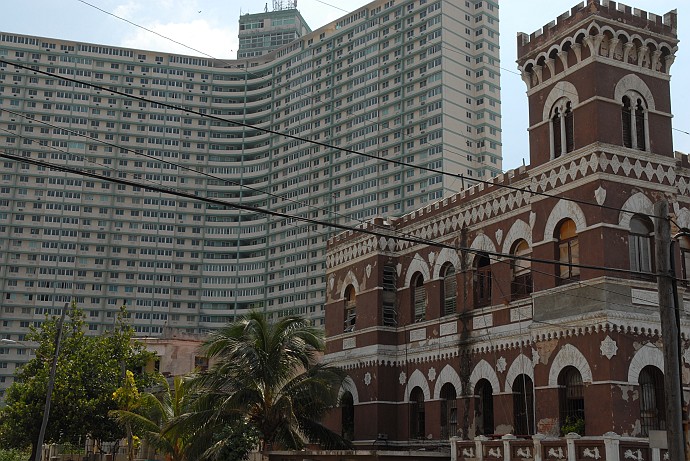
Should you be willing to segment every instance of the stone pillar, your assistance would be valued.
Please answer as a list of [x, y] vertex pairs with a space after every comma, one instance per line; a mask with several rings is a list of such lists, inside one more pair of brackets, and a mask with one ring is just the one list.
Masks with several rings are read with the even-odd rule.
[[607, 461], [619, 461], [619, 457], [620, 449], [619, 451], [620, 436], [613, 432], [606, 432], [603, 436], [605, 446], [606, 458]]
[[565, 439], [566, 437], [567, 449], [567, 455], [568, 461], [577, 461], [577, 456], [575, 446], [575, 441], [581, 437], [579, 434], [574, 433], [570, 433], [566, 434]]
[[542, 456], [542, 451], [541, 442], [547, 437], [543, 434], [538, 433], [532, 436], [533, 441], [534, 445], [534, 461], [543, 461]]
[[510, 444], [512, 440], [516, 440], [518, 438], [511, 434], [506, 434], [501, 438], [503, 442], [504, 454], [503, 452], [504, 457], [504, 461], [511, 461], [512, 457], [511, 453], [512, 453]]

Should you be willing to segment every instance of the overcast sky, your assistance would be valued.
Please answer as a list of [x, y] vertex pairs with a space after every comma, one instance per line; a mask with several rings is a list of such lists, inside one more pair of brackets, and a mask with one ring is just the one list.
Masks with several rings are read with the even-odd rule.
[[[4, 31], [144, 49], [189, 54], [197, 53], [96, 9], [88, 3], [218, 58], [235, 58], [237, 47], [238, 18], [241, 13], [263, 12], [265, 1], [232, 0], [24, 0], [4, 9], [0, 19], [0, 30]], [[578, 3], [574, 0], [500, 0], [502, 114], [504, 170], [510, 169], [529, 162], [527, 135], [527, 109], [524, 83], [516, 73], [516, 35], [518, 31], [531, 33]], [[683, 90], [690, 82], [690, 46], [683, 42], [690, 32], [690, 0], [629, 0], [629, 5], [658, 14], [663, 14], [674, 8], [678, 8], [680, 48], [672, 71], [672, 101], [674, 114], [674, 144], [676, 150], [690, 154], [690, 136], [680, 131], [690, 132], [690, 104], [682, 104], [686, 97]], [[370, 2], [359, 0], [338, 1], [334, 0], [299, 0], [298, 7], [312, 29], [316, 29], [346, 14], [340, 7], [350, 11]]]

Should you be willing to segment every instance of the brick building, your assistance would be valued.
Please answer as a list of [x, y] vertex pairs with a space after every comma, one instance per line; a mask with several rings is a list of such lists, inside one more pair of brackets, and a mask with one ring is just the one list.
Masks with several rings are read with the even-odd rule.
[[[650, 429], [664, 429], [663, 361], [654, 255], [653, 203], [665, 198], [671, 203], [674, 231], [690, 229], [690, 164], [687, 156], [673, 152], [669, 73], [677, 46], [676, 11], [659, 16], [608, 1], [591, 0], [574, 8], [532, 35], [518, 35], [518, 64], [527, 88], [529, 103], [530, 164], [397, 219], [378, 219], [364, 227], [389, 237], [350, 232], [330, 239], [327, 258], [326, 359], [345, 368], [349, 376], [342, 395], [342, 407], [329, 423], [362, 447], [442, 448], [450, 437], [544, 434], [558, 436], [561, 431], [596, 437], [611, 432], [628, 437], [646, 437]], [[681, 309], [683, 380], [689, 382], [688, 313], [690, 306], [690, 246], [687, 237], [679, 237], [675, 251]], [[431, 241], [441, 245], [408, 242], [402, 236]]]

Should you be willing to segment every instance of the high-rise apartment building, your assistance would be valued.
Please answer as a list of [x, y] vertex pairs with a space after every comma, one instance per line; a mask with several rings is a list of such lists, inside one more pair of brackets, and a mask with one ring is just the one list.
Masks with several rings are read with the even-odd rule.
[[[109, 328], [120, 305], [126, 300], [137, 333], [156, 336], [166, 326], [197, 333], [216, 327], [250, 308], [264, 309], [276, 316], [302, 313], [322, 325], [325, 290], [325, 245], [333, 222], [352, 225], [375, 216], [400, 215], [436, 201], [476, 179], [492, 178], [501, 169], [498, 15], [498, 1], [378, 0], [263, 56], [227, 61], [5, 33], [0, 33], [0, 141], [0, 152], [102, 175], [102, 180], [3, 158], [0, 180], [0, 286], [3, 348], [0, 373], [13, 374], [14, 363], [25, 359], [23, 338], [28, 328], [73, 299], [85, 310], [90, 330], [95, 334]], [[295, 216], [289, 220], [147, 190], [147, 184]], [[390, 163], [387, 159], [430, 168], [436, 173]], [[127, 179], [141, 185], [109, 183], [108, 178]], [[321, 221], [324, 225], [303, 223], [298, 216]], [[440, 171], [463, 175], [463, 179], [442, 175]], [[349, 151], [375, 155], [381, 159], [368, 158]]]
[[237, 55], [238, 59], [260, 56], [268, 53], [294, 41], [312, 31], [296, 7], [296, 0], [287, 1], [275, 0], [273, 11], [268, 11], [268, 3], [266, 7], [266, 11], [262, 13], [241, 15], [239, 22], [239, 49]]

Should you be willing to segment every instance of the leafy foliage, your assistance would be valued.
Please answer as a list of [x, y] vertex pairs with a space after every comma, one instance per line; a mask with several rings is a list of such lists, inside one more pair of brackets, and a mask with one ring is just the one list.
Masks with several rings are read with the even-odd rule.
[[263, 450], [274, 448], [301, 449], [310, 441], [319, 442], [327, 449], [349, 448], [349, 443], [320, 423], [328, 410], [337, 405], [337, 394], [345, 375], [340, 369], [318, 363], [318, 359], [325, 346], [321, 330], [311, 327], [306, 320], [298, 317], [288, 317], [271, 324], [262, 313], [252, 312], [245, 317], [213, 333], [203, 347], [207, 355], [215, 363], [209, 370], [192, 378], [191, 383], [195, 392], [194, 411], [180, 419], [178, 427], [194, 428], [194, 443], [190, 450], [200, 459], [220, 459], [222, 440], [213, 440], [213, 434], [225, 434], [224, 428], [235, 428], [228, 436], [251, 437], [253, 432], [257, 435]]
[[[114, 440], [122, 437], [121, 428], [108, 416], [108, 412], [117, 408], [112, 393], [122, 383], [124, 369], [140, 369], [152, 356], [144, 350], [143, 345], [132, 342], [132, 330], [124, 323], [125, 315], [124, 308], [119, 316], [113, 332], [99, 336], [86, 336], [83, 312], [73, 303], [69, 308], [62, 330], [62, 338], [48, 427], [45, 439], [46, 443], [74, 440], [88, 435], [97, 440]], [[24, 365], [17, 373], [15, 382], [8, 388], [6, 395], [6, 406], [0, 410], [0, 442], [3, 446], [23, 449], [31, 446], [34, 453], [43, 414], [50, 368], [55, 351], [55, 340], [59, 321], [53, 317], [45, 319], [40, 328], [32, 328], [26, 339], [38, 344], [35, 357]], [[147, 384], [148, 377], [140, 377], [142, 383]]]

